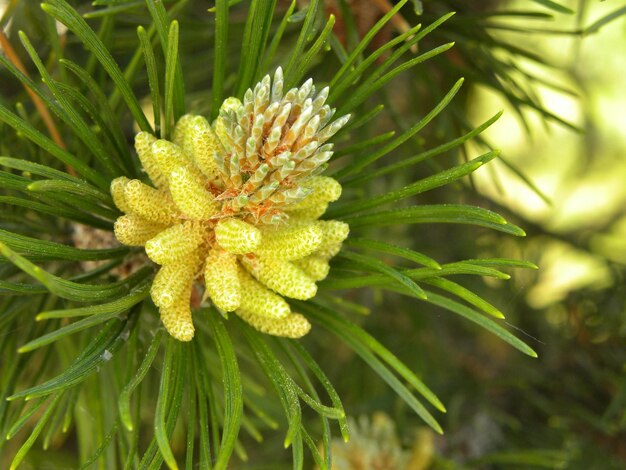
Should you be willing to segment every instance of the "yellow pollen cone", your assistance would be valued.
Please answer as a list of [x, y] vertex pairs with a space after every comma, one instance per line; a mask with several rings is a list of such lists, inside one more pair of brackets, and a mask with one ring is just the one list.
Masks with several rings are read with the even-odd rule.
[[277, 336], [297, 339], [306, 335], [310, 330], [311, 326], [307, 319], [302, 315], [298, 313], [293, 313], [283, 318], [278, 319], [265, 317], [257, 315], [244, 309], [240, 308], [235, 313], [254, 328], [263, 333]]
[[340, 183], [332, 178], [320, 175], [332, 155], [333, 144], [327, 141], [348, 121], [348, 115], [329, 123], [335, 111], [326, 103], [328, 88], [316, 90], [311, 78], [298, 88], [285, 90], [282, 69], [278, 68], [273, 78], [266, 76], [240, 100], [232, 97], [224, 101], [214, 123], [199, 115], [183, 115], [175, 125], [171, 141], [158, 138], [145, 131], [135, 136], [135, 149], [153, 187], [138, 180], [120, 176], [111, 182], [110, 191], [115, 204], [124, 214], [115, 221], [115, 236], [124, 245], [143, 246], [148, 257], [160, 266], [152, 284], [150, 293], [167, 331], [180, 341], [189, 341], [195, 335], [190, 305], [196, 284], [204, 284], [204, 298], [222, 311], [233, 312], [258, 330], [268, 334], [293, 338], [303, 337], [312, 327], [304, 316], [291, 312], [288, 299], [308, 300], [317, 294], [317, 281], [327, 278], [330, 260], [340, 249], [349, 232], [348, 224], [338, 221], [320, 221], [330, 203], [338, 199], [342, 191]]
[[216, 163], [214, 159], [214, 154], [218, 152], [223, 153], [224, 150], [216, 135], [213, 131], [208, 121], [203, 116], [185, 115], [180, 119], [176, 125], [174, 133], [174, 142], [181, 147], [186, 154], [190, 157], [198, 168], [209, 181], [218, 177], [219, 173]]
[[171, 173], [169, 179], [169, 187], [172, 198], [177, 207], [183, 215], [191, 219], [198, 220], [203, 220], [208, 219], [213, 215], [219, 211], [219, 205], [214, 201], [214, 197], [205, 187], [201, 178], [185, 167], [180, 166], [174, 169]]
[[135, 148], [143, 168], [145, 170], [153, 184], [160, 189], [167, 189], [167, 179], [166, 177], [158, 166], [152, 154], [152, 145], [157, 139], [155, 136], [147, 132], [141, 132], [135, 136]]
[[178, 210], [168, 195], [145, 184], [138, 180], [129, 180], [124, 187], [124, 194], [125, 202], [129, 209], [129, 213], [137, 215], [147, 220], [157, 223], [166, 224], [170, 224], [175, 222], [178, 216]]
[[131, 212], [126, 200], [124, 194], [125, 185], [131, 180], [126, 177], [122, 176], [112, 180], [110, 186], [110, 190], [114, 203], [119, 210], [125, 213]]
[[132, 214], [122, 216], [117, 219], [114, 225], [114, 230], [115, 236], [120, 243], [129, 246], [143, 246], [149, 240], [166, 228], [165, 225], [154, 223]]
[[301, 201], [290, 206], [289, 210], [296, 210], [307, 209], [337, 200], [341, 196], [342, 188], [339, 182], [330, 177], [320, 176], [315, 176], [308, 179], [303, 183], [303, 187], [311, 190], [312, 192]]
[[198, 254], [190, 256], [178, 263], [164, 265], [160, 268], [155, 277], [150, 292], [153, 302], [160, 308], [167, 307], [171, 307], [183, 294], [190, 287], [197, 272], [198, 266]]
[[172, 171], [176, 168], [181, 166], [186, 167], [193, 171], [200, 172], [196, 169], [194, 169], [190, 158], [185, 155], [180, 147], [170, 141], [159, 139], [152, 144], [151, 150], [152, 156], [161, 173], [164, 175], [166, 185], [169, 185], [169, 178]]
[[283, 318], [290, 314], [290, 308], [286, 301], [278, 295], [271, 291], [251, 277], [241, 266], [238, 270], [239, 279], [241, 287], [241, 299], [240, 308], [263, 317], [278, 318]]
[[294, 261], [293, 263], [300, 268], [315, 281], [319, 281], [325, 279], [329, 273], [330, 267], [327, 259], [316, 255], [310, 255], [310, 256]]
[[239, 281], [237, 261], [236, 256], [218, 248], [215, 248], [210, 251], [206, 261], [204, 274], [205, 278], [206, 293], [210, 298], [214, 305], [222, 310], [229, 312], [238, 308], [241, 303], [241, 286]]
[[258, 248], [253, 252], [257, 255], [268, 258], [291, 260], [299, 259], [309, 255], [319, 248], [322, 242], [322, 232], [316, 224], [310, 224], [300, 225], [277, 229], [270, 227], [265, 227], [261, 230], [262, 236], [262, 242]]
[[178, 299], [171, 305], [167, 307], [160, 307], [160, 312], [161, 320], [168, 333], [176, 339], [182, 341], [190, 341], [194, 335], [194, 329], [191, 312], [189, 299], [190, 295], [190, 291], [186, 291], [182, 294], [187, 294]]
[[153, 238], [147, 241], [145, 247], [146, 253], [151, 260], [158, 264], [164, 265], [165, 264], [183, 261], [185, 257], [189, 257], [192, 252], [202, 243], [205, 232], [202, 226], [193, 222], [188, 221], [183, 223], [173, 226], [163, 231]]
[[317, 219], [323, 215], [328, 207], [328, 203], [324, 202], [319, 202], [316, 204], [305, 208], [294, 210], [290, 207], [287, 208], [286, 211], [290, 219], [297, 220], [313, 220]]
[[313, 279], [306, 274], [301, 268], [289, 261], [271, 258], [251, 257], [242, 257], [241, 262], [256, 279], [263, 284], [279, 294], [287, 297], [302, 300], [306, 300], [314, 297], [317, 292], [317, 287]]
[[326, 220], [322, 221], [317, 221], [316, 225], [320, 228], [323, 235], [323, 245], [329, 245], [343, 242], [349, 236], [349, 226], [347, 223], [335, 220]]
[[222, 219], [216, 226], [215, 229], [216, 240], [220, 247], [231, 253], [238, 254], [244, 254], [252, 252], [258, 247], [261, 242], [261, 233], [258, 228], [241, 220], [233, 218]]

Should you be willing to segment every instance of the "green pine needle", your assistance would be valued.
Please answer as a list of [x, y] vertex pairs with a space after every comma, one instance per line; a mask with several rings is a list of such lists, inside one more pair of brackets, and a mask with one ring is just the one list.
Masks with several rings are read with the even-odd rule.
[[[501, 117], [501, 111], [473, 129], [464, 117], [462, 79], [449, 70], [466, 70], [468, 81], [482, 78], [510, 102], [537, 110], [547, 119], [572, 125], [542, 106], [516, 77], [492, 84], [472, 63], [450, 60], [451, 51], [468, 54], [468, 17], [437, 10], [386, 39], [382, 33], [422, 4], [401, 0], [363, 32], [346, 2], [340, 2], [341, 16], [327, 15], [325, 3], [313, 0], [300, 9], [298, 2], [217, 0], [214, 7], [186, 0], [172, 2], [96, 0], [86, 11], [64, 0], [45, 0], [36, 16], [9, 23], [19, 12], [13, 4], [1, 19], [11, 43], [19, 38], [30, 61], [27, 75], [8, 53], [0, 62], [12, 82], [0, 104], [0, 209], [0, 332], [0, 353], [6, 366], [0, 372], [0, 431], [19, 443], [10, 468], [26, 463], [37, 440], [52, 454], [72, 435], [78, 450], [67, 465], [73, 468], [232, 468], [233, 461], [258, 458], [250, 440], [272, 446], [271, 432], [279, 432], [294, 468], [332, 468], [333, 432], [349, 441], [348, 419], [358, 408], [333, 370], [334, 357], [343, 347], [362, 359], [366, 378], [380, 377], [391, 398], [407, 406], [405, 420], [418, 419], [440, 435], [445, 430], [434, 415], [447, 409], [423, 379], [377, 338], [389, 311], [354, 289], [364, 288], [402, 299], [408, 310], [432, 306], [462, 316], [532, 358], [538, 354], [499, 323], [504, 313], [454, 275], [509, 279], [508, 268], [537, 268], [533, 263], [503, 258], [450, 261], [450, 254], [413, 231], [411, 224], [456, 224], [459, 237], [526, 235], [522, 229], [484, 206], [470, 184], [473, 173], [499, 156], [481, 134]], [[334, 118], [350, 113], [350, 121], [331, 141], [337, 148], [327, 173], [341, 182], [344, 194], [323, 216], [348, 222], [351, 232], [314, 300], [289, 302], [315, 326], [303, 341], [271, 338], [255, 330], [234, 314], [226, 315], [202, 304], [201, 291], [194, 292], [195, 338], [191, 344], [177, 343], [162, 327], [150, 295], [155, 270], [140, 248], [113, 245], [113, 224], [120, 214], [110, 194], [111, 179], [120, 176], [148, 181], [131, 143], [137, 130], [171, 140], [176, 123], [186, 111], [214, 119], [226, 97], [239, 97], [279, 66], [284, 69], [285, 89], [300, 85], [311, 75], [319, 89], [329, 83], [329, 105], [337, 109]], [[529, 60], [542, 58], [514, 45], [490, 41], [486, 31], [499, 25], [488, 18], [477, 18], [485, 43]], [[514, 67], [485, 48], [476, 47], [485, 63], [503, 77]], [[80, 248], [78, 225], [107, 241], [99, 248]], [[557, 2], [534, 2], [561, 14], [570, 10]], [[541, 193], [520, 169], [502, 159], [528, 186]], [[32, 101], [50, 111], [52, 123], [43, 122]], [[509, 14], [533, 19], [551, 16], [532, 11]], [[422, 103], [413, 85], [429, 90], [429, 101]], [[602, 27], [609, 17], [591, 25], [590, 33]], [[44, 45], [32, 31], [46, 31]], [[50, 124], [63, 139], [51, 138]], [[400, 110], [397, 101], [405, 101], [409, 111]], [[473, 196], [471, 204], [462, 203], [467, 193]], [[57, 21], [69, 30], [58, 34]], [[14, 23], [29, 33], [14, 32]], [[415, 239], [416, 247], [403, 245]]]

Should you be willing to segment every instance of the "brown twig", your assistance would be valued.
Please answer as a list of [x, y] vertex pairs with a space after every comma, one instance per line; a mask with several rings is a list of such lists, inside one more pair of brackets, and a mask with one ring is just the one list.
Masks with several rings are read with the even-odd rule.
[[[25, 84], [23, 84], [25, 91], [27, 92], [41, 117], [53, 141], [63, 149], [67, 148], [49, 112], [41, 98], [29, 87]], [[29, 77], [27, 70], [14, 50], [4, 32], [0, 29], [0, 46], [9, 61], [26, 76]], [[75, 171], [71, 166], [66, 166], [67, 170], [71, 175], [76, 175]]]
[[[47, 108], [43, 102], [35, 92], [24, 83], [24, 88], [29, 95], [47, 128], [51, 137], [57, 145], [65, 149], [66, 147]], [[0, 29], [0, 46], [4, 52], [8, 60], [19, 70], [28, 77], [28, 74], [24, 66], [19, 57], [15, 52], [4, 33]]]

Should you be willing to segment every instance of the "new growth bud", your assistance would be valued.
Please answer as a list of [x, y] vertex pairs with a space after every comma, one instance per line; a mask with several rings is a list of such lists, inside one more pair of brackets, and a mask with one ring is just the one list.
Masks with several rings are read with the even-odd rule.
[[304, 316], [292, 312], [285, 298], [304, 300], [314, 297], [317, 291], [316, 282], [327, 277], [330, 258], [338, 252], [349, 231], [347, 224], [337, 221], [319, 221], [329, 204], [341, 196], [341, 185], [332, 178], [316, 175], [323, 171], [332, 155], [332, 144], [324, 144], [347, 123], [349, 116], [331, 122], [334, 112], [325, 102], [329, 91], [327, 87], [316, 93], [312, 80], [308, 80], [300, 87], [283, 92], [283, 74], [279, 67], [272, 79], [269, 75], [245, 93], [243, 102], [231, 97], [223, 102], [216, 122], [210, 123], [202, 116], [184, 115], [175, 126], [172, 141], [157, 138], [144, 131], [135, 137], [135, 147], [141, 164], [152, 184], [120, 177], [111, 182], [111, 194], [116, 205], [124, 214], [115, 222], [115, 235], [121, 243], [131, 246], [143, 246], [148, 257], [159, 266], [150, 293], [161, 314], [163, 324], [170, 334], [181, 341], [192, 340], [194, 333], [190, 298], [201, 298], [197, 290], [204, 289], [203, 301], [209, 301], [222, 312], [233, 312], [257, 330], [271, 335], [300, 338], [312, 327]]

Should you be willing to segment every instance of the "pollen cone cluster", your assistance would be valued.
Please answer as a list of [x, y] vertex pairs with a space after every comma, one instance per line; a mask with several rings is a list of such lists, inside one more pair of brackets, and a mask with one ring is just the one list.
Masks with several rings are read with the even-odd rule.
[[172, 141], [159, 139], [144, 131], [135, 137], [135, 149], [152, 185], [122, 177], [112, 180], [111, 193], [117, 206], [124, 214], [115, 222], [115, 236], [124, 245], [144, 246], [147, 256], [160, 266], [151, 289], [151, 297], [160, 310], [162, 322], [170, 334], [181, 341], [190, 341], [194, 334], [191, 305], [203, 288], [203, 300], [209, 300], [221, 311], [233, 312], [256, 329], [267, 334], [296, 338], [307, 334], [311, 326], [305, 317], [292, 311], [284, 297], [305, 300], [316, 295], [316, 282], [327, 277], [329, 261], [339, 250], [349, 231], [347, 224], [339, 221], [319, 220], [329, 204], [341, 195], [341, 186], [334, 179], [320, 175], [332, 154], [332, 144], [326, 142], [348, 121], [348, 115], [331, 122], [334, 110], [325, 104], [328, 88], [316, 92], [311, 80], [283, 94], [282, 72], [279, 67], [272, 81], [268, 75], [245, 95], [243, 102], [231, 97], [224, 102], [215, 121], [211, 124], [202, 116], [185, 115], [176, 124]]

